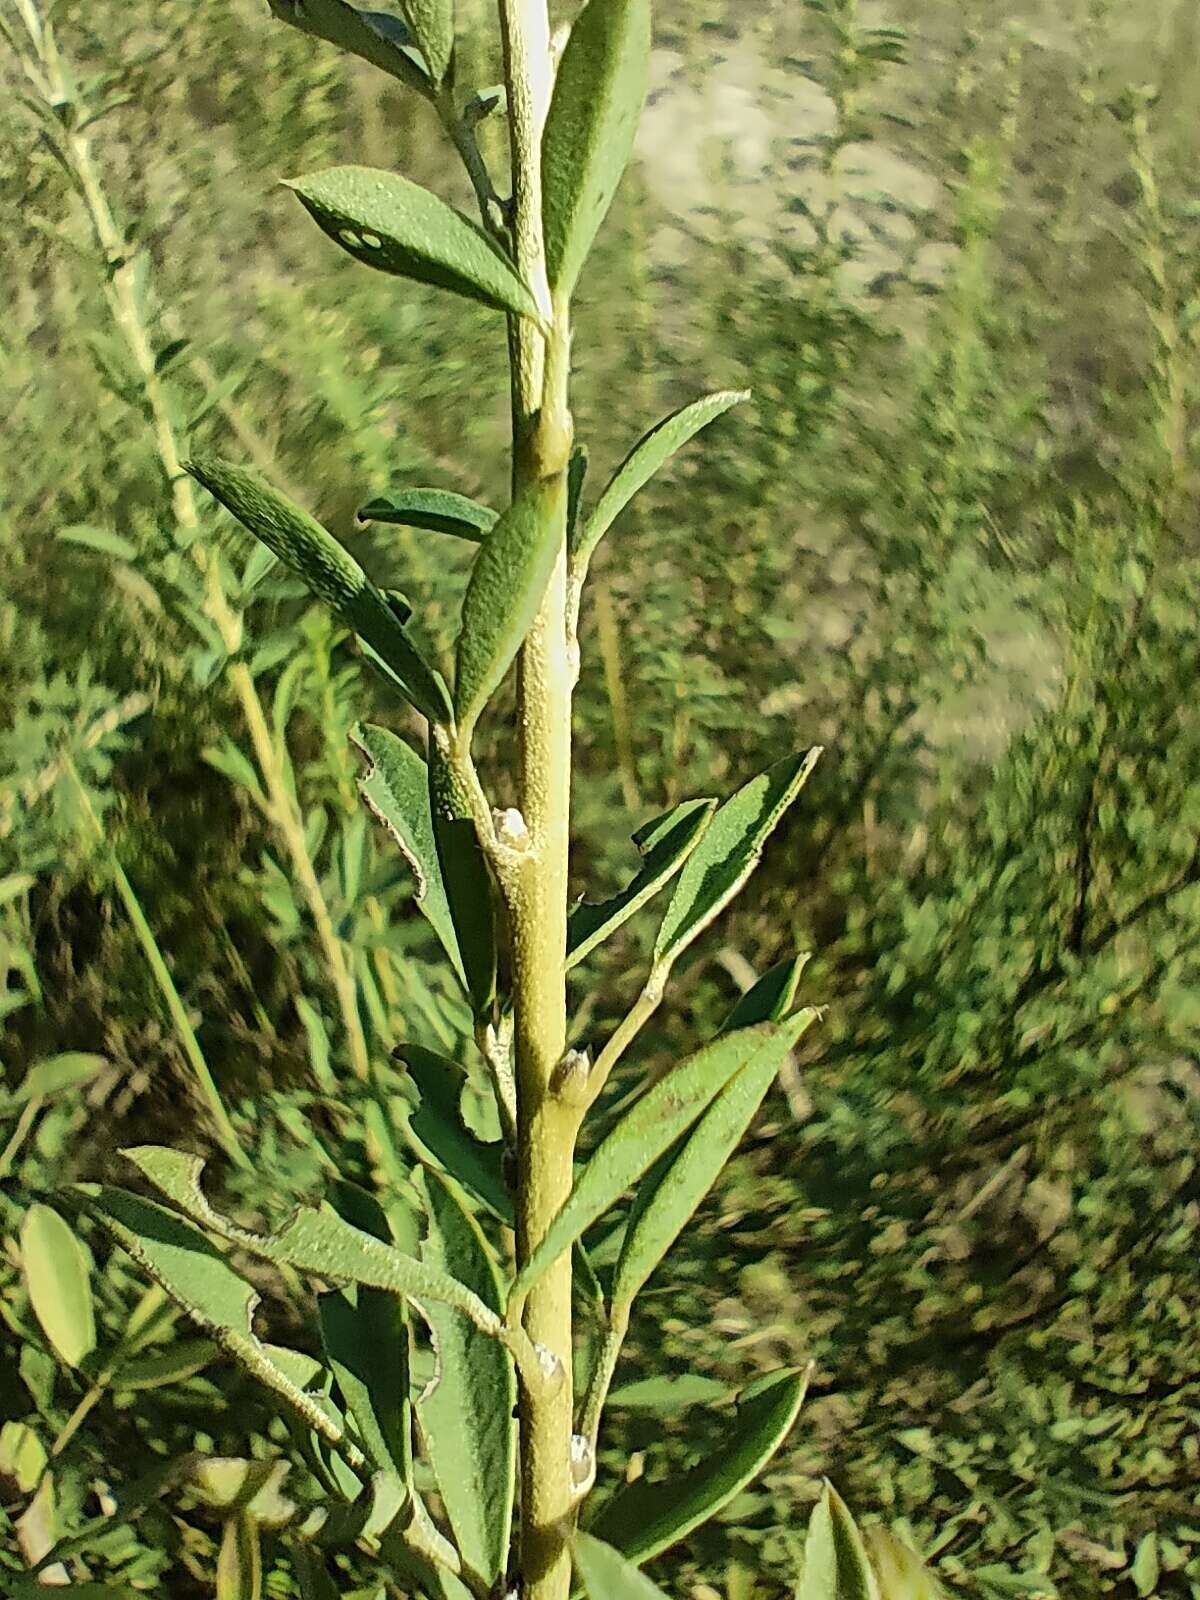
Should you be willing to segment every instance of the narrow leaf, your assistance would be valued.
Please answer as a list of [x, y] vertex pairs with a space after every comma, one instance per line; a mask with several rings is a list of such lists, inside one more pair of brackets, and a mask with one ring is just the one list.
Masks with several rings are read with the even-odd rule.
[[92, 1079], [108, 1065], [106, 1058], [99, 1055], [81, 1052], [66, 1052], [37, 1062], [29, 1069], [21, 1082], [5, 1102], [5, 1110], [15, 1110], [33, 1100], [51, 1099], [80, 1088]]
[[750, 391], [722, 391], [693, 402], [662, 420], [637, 443], [612, 477], [590, 517], [573, 542], [572, 551], [577, 571], [586, 567], [599, 541], [636, 494], [665, 463], [674, 454], [712, 421], [750, 396]]
[[219, 1356], [219, 1348], [213, 1340], [205, 1338], [175, 1340], [168, 1348], [124, 1362], [118, 1369], [112, 1385], [117, 1390], [143, 1391], [181, 1382], [203, 1370]]
[[217, 1562], [215, 1600], [262, 1600], [262, 1553], [258, 1526], [253, 1516], [243, 1513], [226, 1520]]
[[530, 290], [510, 260], [478, 225], [423, 187], [388, 171], [358, 166], [340, 166], [286, 182], [324, 232], [357, 260], [387, 273], [439, 287], [509, 313], [539, 319], [538, 307]]
[[162, 1147], [143, 1146], [122, 1151], [169, 1200], [202, 1226], [264, 1258], [323, 1277], [368, 1285], [423, 1302], [426, 1298], [454, 1305], [488, 1333], [501, 1334], [501, 1320], [471, 1291], [446, 1274], [352, 1226], [330, 1208], [301, 1208], [279, 1231], [265, 1236], [240, 1227], [213, 1210], [199, 1187], [204, 1160]]
[[398, 1047], [393, 1056], [403, 1062], [420, 1095], [420, 1105], [409, 1115], [408, 1126], [417, 1141], [458, 1183], [510, 1228], [514, 1225], [513, 1203], [502, 1175], [502, 1145], [482, 1143], [464, 1124], [461, 1113], [461, 1097], [466, 1077], [465, 1070], [457, 1063], [421, 1046], [407, 1043]]
[[574, 22], [559, 65], [542, 146], [543, 215], [548, 276], [553, 296], [569, 301], [585, 260], [615, 194], [632, 149], [646, 90], [651, 36], [649, 0], [589, 0]]
[[33, 1311], [48, 1341], [64, 1363], [75, 1368], [96, 1348], [96, 1333], [88, 1260], [75, 1234], [58, 1213], [42, 1203], [32, 1203], [24, 1215], [20, 1235], [22, 1270]]
[[648, 902], [681, 868], [707, 827], [716, 807], [716, 800], [703, 799], [684, 802], [634, 837], [644, 858], [642, 868], [621, 893], [602, 903], [583, 902], [572, 911], [568, 924], [567, 966], [574, 966]]
[[388, 830], [412, 870], [416, 883], [415, 902], [434, 930], [463, 984], [467, 983], [439, 862], [429, 798], [429, 776], [425, 761], [404, 741], [383, 727], [358, 724], [350, 732], [351, 741], [371, 763], [367, 774], [359, 780], [359, 793], [374, 816]]
[[589, 1600], [667, 1600], [662, 1591], [626, 1557], [610, 1545], [587, 1533], [578, 1533], [573, 1544], [573, 1556], [575, 1569]]
[[441, 84], [449, 71], [455, 40], [453, 0], [399, 0], [401, 11], [419, 46], [435, 83]]
[[591, 1531], [621, 1550], [630, 1561], [640, 1564], [663, 1552], [715, 1515], [761, 1472], [792, 1428], [806, 1392], [807, 1372], [781, 1371], [743, 1391], [730, 1432], [719, 1449], [713, 1449], [692, 1469], [663, 1480], [638, 1479], [618, 1492], [597, 1514]]
[[251, 1286], [238, 1276], [202, 1232], [166, 1208], [121, 1189], [87, 1184], [75, 1186], [86, 1208], [166, 1293], [235, 1361], [283, 1400], [323, 1437], [337, 1441], [343, 1430], [253, 1333], [251, 1320], [258, 1296]]
[[831, 1484], [826, 1481], [821, 1499], [812, 1515], [806, 1539], [803, 1572], [795, 1600], [881, 1600], [879, 1587], [870, 1565], [862, 1539], [846, 1506]]
[[769, 970], [741, 996], [722, 1025], [721, 1031], [725, 1032], [767, 1021], [780, 1021], [791, 1011], [801, 975], [810, 958], [810, 952], [803, 952], [796, 956], [781, 962]]
[[565, 539], [566, 473], [560, 473], [530, 485], [520, 493], [481, 546], [464, 597], [458, 642], [454, 705], [460, 735], [467, 740], [479, 716], [505, 676], [532, 625]]
[[417, 651], [385, 595], [371, 583], [355, 558], [311, 516], [253, 473], [216, 458], [189, 461], [185, 469], [282, 560], [345, 625], [355, 631], [383, 662], [411, 703], [431, 721], [445, 720], [450, 709], [444, 683]]
[[482, 542], [498, 522], [498, 514], [490, 508], [459, 494], [439, 489], [414, 487], [402, 489], [372, 500], [356, 513], [360, 521], [413, 527], [449, 534], [476, 543]]
[[726, 1385], [700, 1374], [686, 1373], [675, 1377], [659, 1376], [638, 1380], [611, 1390], [606, 1405], [622, 1409], [670, 1414], [697, 1404], [711, 1403], [732, 1397]]
[[686, 863], [656, 939], [653, 958], [655, 969], [668, 970], [681, 952], [705, 929], [736, 894], [755, 868], [767, 838], [806, 781], [822, 751], [815, 747], [806, 753], [777, 762], [745, 786], [717, 810], [703, 838]]
[[909, 1546], [885, 1529], [877, 1525], [865, 1530], [864, 1540], [879, 1587], [880, 1600], [946, 1600], [946, 1592], [932, 1571]]
[[[459, 1552], [467, 1566], [491, 1588], [506, 1570], [515, 1488], [516, 1426], [513, 1414], [517, 1396], [514, 1369], [507, 1351], [452, 1309], [431, 1303], [427, 1308], [438, 1360], [436, 1385], [417, 1403], [422, 1431]], [[420, 1175], [428, 1207], [429, 1231], [421, 1252], [424, 1260], [469, 1286], [493, 1311], [501, 1310], [501, 1286], [491, 1255], [476, 1222], [468, 1216], [444, 1178], [428, 1169]]]
[[778, 1026], [773, 1050], [762, 1050], [728, 1082], [684, 1139], [679, 1150], [656, 1184], [645, 1183], [640, 1189], [629, 1218], [613, 1284], [613, 1305], [630, 1306], [718, 1177], [752, 1121], [784, 1058], [816, 1014], [809, 1010]]
[[718, 1094], [741, 1070], [762, 1065], [764, 1057], [777, 1063], [790, 1047], [791, 1034], [786, 1026], [765, 1025], [716, 1038], [688, 1057], [638, 1100], [587, 1161], [570, 1194], [517, 1279], [513, 1294], [523, 1294], [561, 1254], [606, 1212], [701, 1115]]
[[449, 762], [440, 738], [435, 735], [429, 742], [429, 800], [436, 851], [468, 993], [476, 1017], [487, 1016], [495, 996], [497, 968], [496, 920], [491, 875], [471, 812], [470, 801], [461, 780]]
[[274, 16], [305, 32], [366, 60], [376, 67], [426, 95], [431, 94], [432, 86], [414, 49], [412, 36], [400, 20], [385, 13], [359, 10], [339, 0], [268, 0]]

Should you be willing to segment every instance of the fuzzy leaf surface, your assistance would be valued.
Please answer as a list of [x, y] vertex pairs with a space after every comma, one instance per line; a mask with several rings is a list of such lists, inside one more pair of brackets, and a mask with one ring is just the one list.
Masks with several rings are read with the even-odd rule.
[[358, 166], [340, 166], [286, 182], [323, 231], [359, 262], [387, 273], [439, 287], [512, 314], [538, 319], [538, 311], [532, 293], [511, 261], [478, 225], [425, 188], [389, 171]]
[[703, 799], [684, 802], [634, 837], [643, 856], [643, 866], [623, 891], [607, 901], [599, 903], [582, 902], [571, 912], [568, 923], [567, 966], [572, 967], [585, 957], [652, 898], [682, 867], [707, 827], [716, 808], [716, 800]]
[[639, 440], [615, 472], [573, 545], [573, 556], [577, 567], [585, 567], [600, 540], [636, 494], [675, 453], [717, 417], [750, 397], [750, 391], [721, 391], [691, 403], [665, 418]]
[[419, 1045], [403, 1044], [393, 1054], [404, 1063], [420, 1094], [420, 1105], [409, 1115], [409, 1126], [418, 1143], [469, 1193], [510, 1228], [514, 1222], [513, 1203], [502, 1176], [502, 1145], [483, 1143], [464, 1123], [460, 1109], [466, 1071], [457, 1063]]
[[732, 1426], [722, 1446], [686, 1472], [661, 1480], [639, 1479], [621, 1490], [599, 1510], [590, 1531], [619, 1549], [631, 1561], [640, 1565], [670, 1547], [715, 1515], [759, 1474], [790, 1432], [802, 1404], [807, 1384], [807, 1372], [781, 1371], [761, 1380], [742, 1393]]
[[587, 1533], [578, 1533], [573, 1546], [573, 1559], [577, 1575], [589, 1600], [667, 1600], [663, 1592], [624, 1555], [610, 1545]]
[[[460, 1312], [431, 1302], [426, 1309], [437, 1351], [439, 1376], [433, 1388], [417, 1403], [422, 1432], [460, 1554], [467, 1565], [491, 1587], [506, 1569], [515, 1490], [516, 1428], [513, 1413], [517, 1397], [514, 1367], [503, 1345], [481, 1333]], [[501, 1310], [501, 1284], [489, 1249], [478, 1226], [441, 1175], [427, 1168], [420, 1177], [426, 1199], [429, 1228], [421, 1257], [469, 1286], [493, 1311]]]
[[414, 487], [397, 490], [373, 500], [359, 510], [357, 516], [360, 521], [412, 527], [449, 534], [476, 543], [481, 542], [500, 519], [494, 510], [455, 492], [433, 488]]
[[366, 1285], [420, 1301], [435, 1300], [456, 1306], [487, 1332], [501, 1334], [500, 1319], [469, 1289], [446, 1274], [351, 1225], [330, 1208], [301, 1208], [279, 1231], [265, 1236], [240, 1227], [214, 1210], [201, 1191], [199, 1182], [204, 1160], [163, 1147], [141, 1146], [123, 1152], [169, 1200], [202, 1226], [264, 1258], [324, 1277]]
[[367, 773], [358, 782], [359, 791], [370, 812], [388, 830], [412, 870], [416, 882], [415, 903], [430, 923], [464, 986], [466, 979], [436, 846], [429, 791], [429, 776], [426, 764], [410, 745], [386, 728], [360, 724], [351, 730], [350, 739], [371, 764]]
[[547, 267], [552, 296], [569, 301], [585, 260], [611, 204], [632, 149], [646, 90], [651, 36], [650, 0], [589, 0], [574, 22], [559, 64], [542, 146], [543, 217]]
[[25, 1284], [35, 1316], [45, 1336], [62, 1361], [75, 1368], [96, 1348], [96, 1331], [88, 1259], [73, 1230], [57, 1211], [36, 1201], [27, 1208], [20, 1229], [21, 1262]]
[[271, 12], [280, 20], [366, 60], [379, 69], [425, 94], [429, 94], [431, 86], [420, 59], [413, 50], [413, 36], [400, 20], [385, 13], [358, 9], [340, 0], [269, 0]]
[[807, 1010], [778, 1027], [773, 1048], [761, 1050], [727, 1083], [683, 1140], [678, 1151], [657, 1182], [642, 1184], [630, 1214], [613, 1282], [612, 1303], [628, 1307], [670, 1248], [720, 1174], [756, 1114], [784, 1058], [816, 1014]]
[[479, 716], [505, 676], [532, 625], [565, 539], [566, 472], [532, 483], [519, 494], [480, 547], [465, 594], [457, 646], [454, 709], [460, 735], [468, 739]]
[[705, 929], [733, 898], [756, 867], [767, 838], [806, 782], [821, 752], [818, 748], [779, 761], [748, 783], [718, 809], [698, 847], [693, 852], [684, 867], [655, 942], [653, 961], [655, 968], [667, 971], [682, 951]]
[[455, 38], [454, 0], [399, 0], [400, 9], [420, 49], [435, 83], [442, 84], [449, 70], [453, 53]]
[[570, 1193], [515, 1282], [514, 1293], [522, 1293], [601, 1216], [696, 1122], [728, 1082], [745, 1069], [762, 1067], [765, 1058], [777, 1064], [790, 1046], [791, 1033], [786, 1026], [766, 1025], [715, 1038], [687, 1058], [638, 1100], [589, 1157]]
[[773, 966], [739, 998], [722, 1025], [721, 1031], [726, 1032], [765, 1021], [778, 1021], [787, 1016], [793, 1006], [801, 975], [810, 957], [807, 951]]
[[803, 1573], [795, 1600], [881, 1600], [880, 1590], [858, 1530], [845, 1504], [827, 1480], [821, 1499], [812, 1514], [806, 1538]]
[[186, 470], [224, 505], [244, 526], [274, 552], [345, 625], [354, 630], [379, 657], [413, 706], [432, 721], [446, 720], [450, 703], [443, 680], [420, 656], [386, 596], [368, 578], [356, 559], [313, 517], [252, 472], [211, 456], [186, 463]]

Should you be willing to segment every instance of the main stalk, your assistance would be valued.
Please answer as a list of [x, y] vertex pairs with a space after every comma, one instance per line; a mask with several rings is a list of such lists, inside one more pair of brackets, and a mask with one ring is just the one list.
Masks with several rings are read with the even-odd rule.
[[[512, 941], [518, 1110], [517, 1252], [519, 1265], [527, 1260], [570, 1191], [580, 1113], [559, 1091], [558, 1069], [566, 1050], [565, 970], [573, 671], [567, 641], [565, 496], [554, 496], [561, 520], [559, 558], [518, 665], [520, 800], [530, 846], [507, 892]], [[537, 480], [566, 473], [572, 444], [568, 404], [569, 330], [566, 308], [552, 307], [548, 290], [542, 227], [541, 140], [554, 78], [547, 0], [500, 0], [510, 132], [513, 197], [512, 232], [516, 261], [538, 300], [550, 330], [543, 335], [527, 317], [510, 321], [514, 492]], [[571, 1262], [568, 1254], [532, 1289], [524, 1308], [524, 1325], [532, 1340], [554, 1359], [560, 1372], [543, 1386], [523, 1388], [520, 1405], [521, 1516], [520, 1589], [523, 1600], [568, 1600], [571, 1579], [570, 1538], [576, 1494], [572, 1471], [572, 1381]]]

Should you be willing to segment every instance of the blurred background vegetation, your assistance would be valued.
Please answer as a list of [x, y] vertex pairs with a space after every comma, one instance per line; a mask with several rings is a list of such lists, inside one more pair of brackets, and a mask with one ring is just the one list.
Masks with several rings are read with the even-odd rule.
[[[1200, 1297], [1197, 1267], [1200, 1105], [1200, 543], [1200, 16], [1192, 0], [658, 0], [652, 92], [634, 164], [580, 292], [576, 420], [599, 479], [664, 411], [718, 386], [755, 390], [637, 501], [605, 544], [585, 607], [575, 888], [598, 898], [631, 872], [635, 827], [687, 794], [724, 794], [785, 751], [819, 741], [827, 755], [734, 915], [697, 948], [628, 1072], [640, 1072], [716, 1026], [743, 986], [794, 949], [812, 949], [804, 995], [826, 1006], [740, 1157], [647, 1294], [604, 1441], [603, 1471], [660, 1473], [681, 1460], [672, 1413], [783, 1362], [816, 1361], [810, 1401], [768, 1479], [655, 1571], [681, 1595], [779, 1596], [824, 1472], [862, 1515], [909, 1533], [948, 1581], [984, 1596], [1200, 1596]], [[66, 1179], [115, 1174], [120, 1146], [152, 1138], [209, 1153], [247, 1215], [271, 1215], [336, 1171], [379, 1176], [362, 1087], [404, 1037], [454, 1053], [470, 1022], [409, 908], [406, 870], [359, 806], [349, 730], [361, 715], [412, 728], [331, 622], [176, 474], [194, 443], [258, 465], [348, 541], [378, 579], [408, 592], [444, 652], [469, 552], [446, 538], [357, 525], [355, 508], [395, 483], [429, 483], [504, 502], [504, 343], [492, 314], [362, 270], [317, 235], [275, 180], [340, 160], [395, 166], [470, 207], [428, 109], [394, 83], [271, 19], [255, 0], [184, 6], [3, 0], [0, 191], [7, 310], [0, 331], [0, 942], [1, 1108], [0, 1520], [10, 1576], [170, 1452], [278, 1449], [247, 1385], [138, 1295], [128, 1266], [96, 1242], [96, 1348], [64, 1367], [29, 1310], [17, 1242], [30, 1200]], [[210, 1593], [214, 1535], [202, 1512], [172, 1502], [109, 1538], [89, 1571], [173, 1596]], [[640, 987], [648, 926], [631, 925], [579, 975], [576, 1038], [602, 1038]], [[460, 0], [463, 85], [494, 83], [489, 0]], [[313, 1331], [282, 1326], [267, 1283], [260, 1323], [301, 1348]], [[503, 767], [513, 732], [502, 711], [484, 760]], [[282, 1560], [267, 1573], [268, 1594], [296, 1593]]]

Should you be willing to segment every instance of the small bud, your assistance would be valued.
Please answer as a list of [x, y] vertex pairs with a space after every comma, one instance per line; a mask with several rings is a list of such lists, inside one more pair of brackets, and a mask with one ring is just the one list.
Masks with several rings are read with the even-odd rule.
[[565, 1053], [551, 1075], [550, 1088], [553, 1095], [567, 1105], [586, 1105], [587, 1088], [591, 1074], [592, 1064], [589, 1053], [585, 1050], [570, 1049]]
[[517, 851], [525, 851], [529, 849], [530, 838], [527, 825], [522, 814], [518, 809], [510, 807], [506, 809], [493, 811], [493, 816], [498, 842], [506, 848]]

